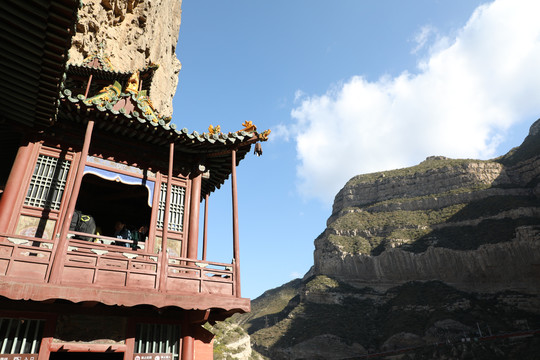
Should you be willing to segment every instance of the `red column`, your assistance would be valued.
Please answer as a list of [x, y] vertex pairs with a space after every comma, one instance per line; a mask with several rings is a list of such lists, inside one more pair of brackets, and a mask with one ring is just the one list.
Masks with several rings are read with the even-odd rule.
[[205, 198], [204, 216], [203, 239], [203, 250], [202, 259], [205, 260], [207, 259], [207, 233], [208, 213], [208, 207], [209, 195], [207, 194], [206, 193]]
[[194, 339], [192, 333], [192, 329], [191, 324], [189, 320], [189, 314], [185, 313], [183, 318], [181, 331], [182, 337], [182, 343], [181, 360], [194, 360]]
[[236, 150], [233, 150], [231, 154], [231, 175], [232, 197], [233, 226], [233, 255], [235, 271], [235, 291], [236, 297], [241, 297], [240, 278], [240, 265], [239, 242], [239, 236], [238, 213], [238, 202], [237, 189], [236, 166]]
[[19, 147], [13, 166], [0, 201], [0, 233], [4, 233], [7, 232], [15, 209], [17, 200], [20, 191], [20, 184], [23, 182], [25, 173], [32, 156], [33, 143], [27, 143]]
[[87, 98], [90, 87], [92, 80], [93, 76], [92, 73], [89, 77], [88, 82], [87, 80], [87, 85], [84, 97]]
[[46, 319], [38, 355], [38, 360], [48, 360], [50, 356], [50, 346], [52, 345], [56, 326], [57, 319], [57, 315], [45, 315]]
[[192, 179], [191, 191], [190, 212], [190, 216], [188, 238], [188, 245], [187, 258], [192, 259], [197, 259], [198, 245], [199, 221], [200, 202], [201, 188], [201, 184], [202, 174], [200, 173]]
[[170, 145], [167, 189], [165, 204], [162, 236], [161, 253], [161, 264], [159, 286], [160, 291], [166, 291], [166, 286], [168, 270], [168, 263], [167, 244], [169, 220], [170, 206], [171, 191], [172, 185], [173, 171], [174, 149], [174, 143], [171, 143]]
[[72, 219], [81, 185], [83, 175], [93, 130], [94, 122], [93, 120], [89, 120], [87, 126], [84, 142], [79, 161], [72, 191], [69, 200], [66, 212], [58, 241], [55, 247], [54, 256], [50, 275], [49, 282], [54, 283], [60, 283], [61, 271], [63, 267], [65, 259], [64, 255], [66, 252], [68, 245], [67, 233]]

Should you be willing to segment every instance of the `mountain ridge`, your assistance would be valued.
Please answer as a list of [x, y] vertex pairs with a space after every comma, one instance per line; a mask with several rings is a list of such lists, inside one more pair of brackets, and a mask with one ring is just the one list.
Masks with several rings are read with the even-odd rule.
[[[540, 328], [540, 199], [540, 119], [534, 123], [522, 144], [503, 156], [492, 160], [450, 159], [440, 156], [430, 157], [414, 167], [355, 176], [338, 193], [325, 230], [315, 240], [314, 265], [305, 276], [266, 292], [252, 302], [252, 312], [234, 318], [250, 335], [253, 349], [270, 359], [346, 359], [387, 352], [390, 358], [398, 349], [408, 349], [409, 358], [466, 359], [473, 351], [478, 358], [494, 359], [531, 358], [540, 347], [540, 334], [532, 332], [521, 343], [488, 342], [482, 334], [503, 334]], [[463, 342], [471, 338], [477, 339], [475, 344]]]

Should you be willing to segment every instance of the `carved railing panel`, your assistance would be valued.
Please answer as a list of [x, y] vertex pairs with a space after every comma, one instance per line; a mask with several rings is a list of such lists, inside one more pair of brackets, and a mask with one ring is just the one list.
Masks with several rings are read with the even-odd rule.
[[[71, 238], [65, 254], [60, 284], [67, 285], [129, 290], [158, 292], [170, 294], [200, 294], [235, 295], [233, 265], [178, 257], [168, 257], [167, 268], [164, 272], [167, 277], [165, 289], [159, 289], [160, 263], [159, 254], [150, 254], [141, 249], [135, 250], [126, 247]], [[46, 240], [21, 236], [14, 237], [0, 234], [0, 275], [16, 281], [46, 283], [48, 278], [55, 249], [53, 240]]]
[[52, 256], [53, 241], [33, 238], [18, 235], [16, 236], [0, 236], [0, 275], [17, 278], [30, 279], [33, 281], [44, 282], [47, 276]]

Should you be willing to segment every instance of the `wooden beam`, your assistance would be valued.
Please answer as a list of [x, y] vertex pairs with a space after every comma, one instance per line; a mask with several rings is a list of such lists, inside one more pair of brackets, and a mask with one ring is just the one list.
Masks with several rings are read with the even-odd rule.
[[86, 352], [101, 353], [122, 352], [126, 352], [127, 346], [124, 344], [116, 344], [112, 345], [108, 344], [94, 344], [88, 343], [84, 344], [80, 343], [51, 343], [49, 346], [49, 352]]

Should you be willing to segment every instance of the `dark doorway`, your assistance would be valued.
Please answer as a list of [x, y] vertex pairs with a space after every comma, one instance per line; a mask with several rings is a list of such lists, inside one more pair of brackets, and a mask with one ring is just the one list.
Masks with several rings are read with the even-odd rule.
[[128, 229], [132, 231], [142, 226], [150, 226], [151, 207], [148, 204], [148, 189], [141, 185], [130, 185], [119, 182], [103, 179], [92, 174], [87, 174], [83, 177], [77, 202], [76, 209], [81, 211], [84, 214], [93, 216], [102, 236], [113, 236], [114, 232], [114, 225], [116, 221], [121, 220], [127, 225]]
[[49, 360], [54, 360], [123, 360], [124, 353], [109, 352], [105, 353], [89, 352], [54, 352], [50, 354]]

